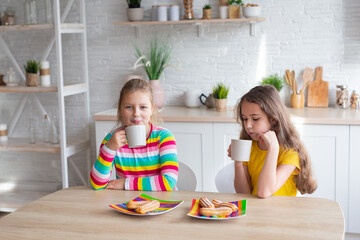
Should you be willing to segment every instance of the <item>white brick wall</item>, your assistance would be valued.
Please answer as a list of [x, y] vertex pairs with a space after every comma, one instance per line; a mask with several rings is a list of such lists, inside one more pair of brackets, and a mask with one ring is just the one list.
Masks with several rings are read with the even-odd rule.
[[[360, 89], [360, 0], [330, 0], [326, 1], [318, 0], [309, 1], [301, 0], [275, 1], [252, 0], [262, 6], [262, 16], [266, 17], [266, 21], [258, 24], [257, 36], [249, 36], [249, 25], [229, 24], [204, 24], [204, 38], [198, 38], [196, 25], [175, 25], [145, 26], [141, 27], [141, 38], [135, 39], [134, 28], [127, 26], [115, 26], [114, 22], [127, 21], [125, 0], [86, 0], [88, 47], [91, 106], [91, 115], [100, 111], [115, 107], [120, 89], [124, 83], [124, 76], [131, 73], [129, 67], [133, 65], [135, 59], [132, 41], [142, 48], [149, 43], [155, 31], [159, 35], [168, 36], [174, 48], [174, 54], [182, 63], [182, 71], [177, 71], [171, 68], [166, 69], [161, 79], [162, 84], [166, 91], [167, 105], [183, 105], [182, 94], [188, 88], [197, 88], [208, 94], [215, 82], [224, 81], [231, 86], [229, 105], [234, 105], [240, 96], [259, 83], [263, 76], [276, 73], [282, 75], [286, 69], [295, 70], [298, 81], [304, 68], [324, 66], [324, 79], [330, 83], [330, 104], [334, 105], [335, 84], [348, 84], [350, 90]], [[1, 33], [19, 62], [23, 64], [30, 57], [40, 58], [52, 32], [35, 32]], [[0, 121], [8, 122], [22, 94], [0, 94]], [[71, 53], [79, 44], [76, 38], [66, 37], [66, 44], [64, 50], [66, 60], [67, 77], [73, 80], [78, 78], [74, 73], [79, 68], [73, 62], [74, 57]], [[19, 24], [23, 21], [23, 1], [0, 0], [0, 6], [14, 6]], [[151, 19], [151, 4], [182, 4], [181, 0], [155, 1], [144, 0], [142, 4], [145, 9], [145, 18]], [[0, 73], [5, 72], [10, 65], [4, 51], [0, 49]], [[56, 101], [55, 95], [45, 94], [40, 96], [49, 109]], [[208, 0], [194, 0], [195, 17], [201, 17], [201, 8]], [[77, 99], [71, 99], [67, 101], [71, 107], [69, 115], [75, 116], [77, 103]], [[68, 130], [76, 129], [79, 121], [70, 117]], [[209, 0], [213, 7], [213, 17], [217, 16], [218, 0]], [[54, 50], [50, 56], [52, 74], [56, 72]], [[16, 134], [26, 134], [25, 130], [26, 124], [23, 119]], [[11, 165], [5, 158], [8, 154], [1, 153], [0, 164]], [[289, 95], [289, 87], [282, 92], [283, 99], [288, 103]], [[57, 181], [60, 181], [59, 163], [54, 171]], [[93, 160], [95, 157], [95, 141], [93, 132], [92, 136]], [[17, 154], [12, 156], [20, 163], [23, 155]], [[70, 18], [74, 18], [75, 14], [71, 13]], [[6, 178], [6, 172], [0, 176]], [[41, 157], [45, 162], [47, 157]]]

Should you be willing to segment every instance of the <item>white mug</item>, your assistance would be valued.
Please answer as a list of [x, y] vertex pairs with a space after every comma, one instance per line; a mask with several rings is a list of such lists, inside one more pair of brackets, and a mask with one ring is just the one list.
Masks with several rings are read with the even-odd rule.
[[232, 139], [231, 142], [231, 159], [235, 161], [249, 161], [250, 157], [252, 142], [251, 140], [236, 139]]
[[201, 106], [200, 97], [201, 93], [200, 90], [187, 90], [184, 94], [184, 98], [185, 106], [190, 107], [199, 107]]
[[134, 125], [125, 128], [126, 135], [129, 148], [135, 148], [139, 147], [146, 146], [146, 130], [145, 125]]

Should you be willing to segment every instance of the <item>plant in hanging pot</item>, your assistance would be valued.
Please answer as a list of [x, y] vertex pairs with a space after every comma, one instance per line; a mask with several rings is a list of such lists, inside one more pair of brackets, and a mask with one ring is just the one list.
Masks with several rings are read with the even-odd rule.
[[[160, 78], [165, 69], [170, 66], [178, 70], [180, 69], [180, 63], [178, 59], [172, 56], [172, 47], [167, 40], [162, 40], [155, 37], [150, 43], [149, 49], [145, 52], [140, 50], [137, 46], [134, 45], [136, 52], [136, 57], [138, 58], [131, 70], [136, 70], [137, 68], [142, 66], [145, 70], [148, 77], [150, 81], [149, 82], [152, 88], [154, 97], [155, 105], [161, 110], [165, 104], [165, 94], [163, 89], [160, 83]], [[177, 66], [170, 63], [171, 59], [175, 59], [177, 62]]]
[[225, 85], [226, 84], [220, 82], [213, 87], [213, 95], [215, 99], [215, 106], [217, 111], [226, 111], [227, 99], [227, 98], [229, 91], [229, 87]]
[[231, 19], [236, 18], [240, 18], [241, 16], [241, 10], [240, 8], [243, 3], [242, 0], [230, 0], [228, 1], [229, 3], [229, 18]]
[[128, 5], [127, 14], [129, 22], [130, 21], [142, 21], [144, 16], [144, 9], [140, 6], [141, 4], [141, 0], [126, 0]]
[[28, 60], [26, 65], [24, 65], [24, 66], [26, 73], [26, 85], [29, 86], [38, 86], [38, 83], [39, 77], [38, 73], [40, 69], [40, 63], [35, 60]]
[[212, 9], [210, 4], [205, 4], [203, 7], [203, 19], [211, 19], [211, 15]]

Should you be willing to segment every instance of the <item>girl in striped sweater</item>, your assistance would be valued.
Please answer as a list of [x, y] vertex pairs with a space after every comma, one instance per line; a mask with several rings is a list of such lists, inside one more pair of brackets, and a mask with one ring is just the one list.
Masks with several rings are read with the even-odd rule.
[[[105, 188], [110, 189], [133, 190], [156, 191], [171, 191], [175, 189], [178, 175], [178, 160], [175, 140], [173, 135], [169, 130], [153, 125], [157, 119], [157, 109], [154, 103], [152, 91], [150, 86], [146, 81], [139, 79], [132, 79], [125, 84], [121, 90], [118, 105], [118, 123], [120, 127], [109, 133], [104, 139], [100, 147], [99, 155], [91, 170], [90, 177], [91, 186], [96, 190]], [[133, 125], [145, 125], [147, 135], [146, 146], [135, 148], [129, 148], [126, 139], [125, 127]], [[115, 168], [116, 174], [116, 180], [109, 181], [111, 173]]]

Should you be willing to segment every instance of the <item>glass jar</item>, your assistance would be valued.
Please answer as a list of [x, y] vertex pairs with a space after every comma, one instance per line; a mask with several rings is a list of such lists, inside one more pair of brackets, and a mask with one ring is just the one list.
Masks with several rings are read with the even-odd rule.
[[30, 24], [36, 24], [38, 23], [37, 12], [37, 5], [36, 0], [29, 0], [30, 12]]
[[4, 12], [3, 21], [3, 25], [15, 25], [15, 11], [10, 7], [8, 7]]
[[360, 92], [358, 91], [356, 91], [354, 90], [351, 96], [350, 101], [350, 107], [353, 109], [359, 109], [360, 101]]
[[11, 87], [16, 86], [18, 86], [20, 80], [17, 74], [16, 73], [13, 69], [14, 68], [10, 68], [6, 73], [4, 77], [4, 82], [5, 82], [7, 86]]
[[345, 109], [349, 107], [349, 94], [347, 89], [347, 85], [336, 85], [336, 89], [337, 87], [338, 89], [336, 92], [336, 107], [338, 108]]
[[184, 14], [184, 19], [190, 20], [194, 18], [193, 7], [193, 0], [183, 0], [185, 15]]
[[46, 16], [46, 23], [48, 24], [52, 24], [53, 22], [53, 16], [52, 9], [53, 11], [52, 4], [52, 0], [45, 0], [45, 4]]

